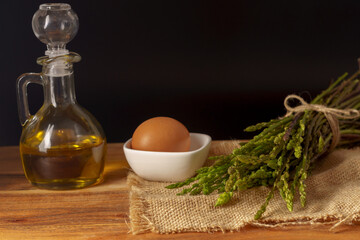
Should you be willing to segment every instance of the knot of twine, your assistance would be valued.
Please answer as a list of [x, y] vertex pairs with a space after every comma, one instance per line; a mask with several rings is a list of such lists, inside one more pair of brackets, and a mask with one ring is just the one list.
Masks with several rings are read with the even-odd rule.
[[[293, 94], [287, 96], [284, 101], [284, 105], [287, 110], [287, 114], [284, 116], [286, 117], [294, 113], [303, 112], [306, 110], [311, 110], [324, 113], [325, 116], [330, 126], [333, 136], [330, 147], [329, 148], [329, 152], [333, 150], [336, 147], [340, 140], [340, 130], [339, 125], [338, 118], [345, 119], [355, 119], [360, 117], [360, 111], [353, 109], [339, 109], [327, 107], [323, 105], [315, 104], [311, 104], [307, 103], [304, 99], [299, 96]], [[291, 99], [296, 99], [300, 101], [301, 105], [294, 107], [289, 106], [287, 102]]]

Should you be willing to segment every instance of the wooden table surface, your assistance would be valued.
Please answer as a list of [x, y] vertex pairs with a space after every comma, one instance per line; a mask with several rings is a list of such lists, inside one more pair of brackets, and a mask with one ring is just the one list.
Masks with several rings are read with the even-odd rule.
[[[79, 190], [59, 191], [53, 191], [37, 189], [29, 184], [24, 176], [18, 151], [18, 147], [0, 147], [0, 240], [13, 239], [56, 239], [192, 239], [277, 239], [335, 239], [360, 239], [360, 223], [349, 226], [343, 226], [334, 231], [329, 231], [330, 226], [294, 226], [283, 228], [267, 229], [251, 227], [247, 227], [236, 233], [189, 233], [162, 235], [153, 233], [137, 235], [129, 234], [129, 228], [127, 224], [129, 220], [128, 215], [129, 204], [128, 197], [129, 190], [126, 184], [126, 178], [128, 171], [128, 166], [122, 150], [122, 143], [109, 144], [107, 160], [105, 170], [105, 181], [99, 185]], [[215, 141], [213, 145], [220, 143]]]

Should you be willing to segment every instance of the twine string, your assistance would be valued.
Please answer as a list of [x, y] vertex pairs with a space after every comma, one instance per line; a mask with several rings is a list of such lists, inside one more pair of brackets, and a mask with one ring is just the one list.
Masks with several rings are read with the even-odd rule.
[[[303, 112], [306, 110], [311, 110], [324, 113], [330, 114], [338, 118], [345, 119], [355, 119], [359, 117], [360, 117], [360, 111], [359, 111], [355, 109], [340, 109], [327, 107], [323, 105], [315, 104], [311, 104], [307, 103], [304, 99], [297, 95], [292, 94], [287, 96], [284, 101], [284, 105], [288, 112], [285, 116], [288, 116], [292, 114], [292, 113]], [[301, 105], [294, 107], [289, 106], [288, 101], [291, 99], [296, 99], [300, 101]]]
[[[307, 110], [311, 110], [319, 112], [324, 113], [325, 116], [330, 126], [333, 136], [330, 147], [329, 148], [329, 152], [333, 150], [336, 147], [340, 140], [340, 132], [339, 123], [338, 119], [355, 119], [360, 117], [360, 111], [355, 109], [340, 109], [327, 107], [323, 105], [315, 104], [310, 104], [306, 102], [303, 98], [297, 95], [292, 94], [287, 96], [284, 101], [284, 105], [287, 110], [287, 114], [284, 116], [286, 117], [294, 113], [303, 112]], [[291, 107], [288, 103], [290, 99], [297, 99], [301, 104], [295, 107]]]

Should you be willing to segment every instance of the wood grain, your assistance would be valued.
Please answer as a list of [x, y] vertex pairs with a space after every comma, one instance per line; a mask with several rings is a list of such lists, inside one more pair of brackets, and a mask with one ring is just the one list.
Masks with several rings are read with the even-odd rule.
[[[80, 190], [60, 191], [41, 190], [31, 186], [27, 181], [23, 173], [20, 158], [18, 152], [18, 147], [0, 147], [0, 239], [108, 239], [222, 239], [335, 239], [360, 239], [360, 224], [338, 228], [336, 232], [329, 231], [330, 226], [293, 226], [284, 228], [266, 229], [251, 227], [247, 227], [236, 233], [188, 233], [167, 235], [151, 234], [133, 235], [128, 233], [129, 229], [127, 225], [129, 204], [128, 197], [128, 188], [126, 184], [126, 178], [129, 167], [125, 159], [122, 149], [122, 143], [109, 144], [108, 156], [106, 164], [104, 181], [99, 185]], [[230, 141], [214, 141], [212, 150], [216, 151], [221, 147], [227, 147], [234, 143]]]

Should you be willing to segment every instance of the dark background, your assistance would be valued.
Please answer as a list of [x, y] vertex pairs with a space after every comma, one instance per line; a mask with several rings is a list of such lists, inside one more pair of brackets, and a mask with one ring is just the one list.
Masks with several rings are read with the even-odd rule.
[[[356, 59], [360, 56], [360, 1], [230, 1], [120, 0], [89, 0], [85, 1], [63, 1], [70, 3], [80, 19], [80, 29], [77, 36], [67, 46], [69, 50], [79, 53], [84, 59], [75, 65], [75, 83], [78, 102], [95, 116], [103, 126], [109, 142], [120, 142], [130, 138], [134, 130], [143, 121], [154, 116], [169, 116], [178, 119], [192, 132], [206, 133], [217, 139], [249, 138], [242, 130], [248, 125], [278, 117], [284, 114], [283, 100], [286, 95], [293, 93], [300, 94], [309, 100], [327, 86], [331, 80], [346, 72], [353, 73], [358, 67]], [[15, 83], [17, 77], [24, 72], [41, 72], [41, 67], [36, 64], [36, 58], [43, 55], [46, 47], [32, 33], [31, 20], [40, 3], [47, 1], [12, 0], [0, 2], [0, 44], [1, 48], [0, 81], [0, 145], [17, 145], [21, 132], [21, 128], [17, 114]], [[28, 89], [31, 112], [35, 113], [42, 103], [42, 88], [31, 85]]]

